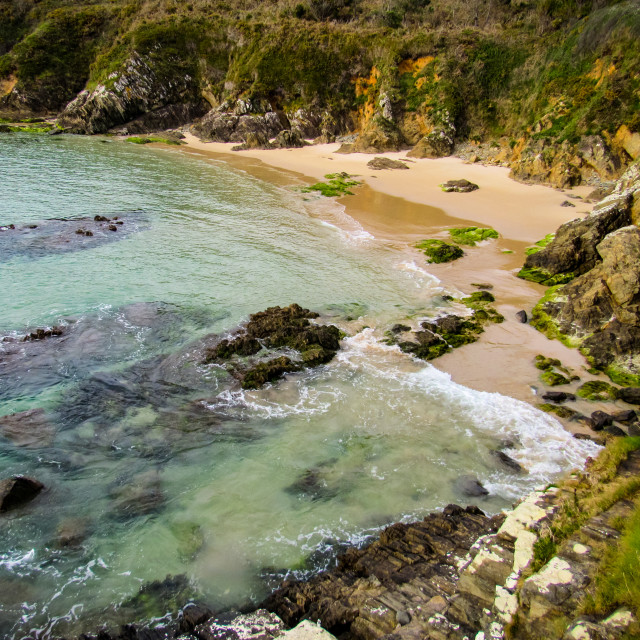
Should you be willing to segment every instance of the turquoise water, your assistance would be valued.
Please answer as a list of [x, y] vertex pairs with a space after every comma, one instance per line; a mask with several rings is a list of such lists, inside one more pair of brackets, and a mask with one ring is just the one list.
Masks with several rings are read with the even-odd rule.
[[[134, 599], [143, 584], [178, 575], [214, 607], [258, 601], [288, 570], [300, 575], [326, 565], [340, 542], [362, 542], [390, 521], [417, 516], [453, 501], [474, 502], [460, 494], [455, 481], [463, 474], [475, 474], [492, 494], [475, 502], [491, 513], [590, 454], [592, 445], [571, 439], [553, 419], [516, 400], [463, 388], [443, 373], [379, 342], [389, 324], [437, 315], [446, 305], [442, 284], [409, 257], [367, 233], [335, 201], [303, 198], [290, 178], [290, 187], [272, 185], [219, 161], [100, 139], [10, 134], [0, 138], [0, 225], [39, 226], [23, 238], [40, 238], [37, 249], [0, 231], [0, 334], [15, 338], [36, 327], [63, 324], [66, 336], [37, 343], [0, 342], [0, 415], [42, 408], [37, 441], [27, 443], [0, 430], [0, 479], [17, 473], [38, 477], [48, 489], [27, 508], [0, 516], [0, 634], [10, 638], [50, 636], [171, 613], [175, 601]], [[227, 332], [257, 310], [295, 302], [318, 311], [347, 332], [339, 356], [327, 366], [301, 373], [261, 390], [244, 393], [223, 369], [200, 365], [207, 334]], [[50, 245], [52, 219], [92, 218], [97, 214], [125, 221], [119, 230]], [[499, 467], [490, 451], [501, 446], [530, 471], [521, 477]], [[82, 529], [81, 545], [60, 547], [60, 529]]]

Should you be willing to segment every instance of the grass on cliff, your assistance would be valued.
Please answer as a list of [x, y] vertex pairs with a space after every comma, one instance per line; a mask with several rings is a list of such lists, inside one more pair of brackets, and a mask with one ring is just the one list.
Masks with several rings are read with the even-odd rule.
[[610, 546], [596, 576], [596, 587], [593, 599], [588, 605], [589, 612], [599, 615], [606, 615], [621, 606], [625, 605], [631, 608], [636, 616], [640, 616], [640, 498], [636, 498], [634, 512], [624, 525], [623, 534], [617, 545]]
[[617, 475], [618, 468], [631, 452], [640, 449], [640, 436], [613, 439], [590, 465], [587, 473], [574, 474], [562, 483], [561, 487], [565, 492], [560, 501], [558, 511], [547, 531], [540, 536], [534, 547], [534, 560], [528, 571], [528, 575], [535, 573], [554, 556], [559, 545], [570, 536], [577, 531], [592, 517], [608, 509], [619, 500], [633, 498], [640, 492], [640, 476], [622, 477]]

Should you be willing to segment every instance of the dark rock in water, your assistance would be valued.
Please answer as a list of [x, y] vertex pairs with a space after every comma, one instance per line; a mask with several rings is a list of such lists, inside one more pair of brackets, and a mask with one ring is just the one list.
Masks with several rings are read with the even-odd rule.
[[468, 497], [477, 497], [489, 495], [489, 490], [485, 489], [476, 477], [471, 475], [463, 475], [458, 478], [455, 483], [456, 489], [464, 495]]
[[596, 411], [591, 414], [592, 428], [593, 430], [598, 431], [602, 430], [603, 428], [612, 424], [613, 422], [613, 417], [605, 412], [601, 411]]
[[312, 501], [330, 499], [336, 496], [338, 492], [337, 490], [329, 487], [326, 481], [322, 476], [321, 469], [317, 468], [307, 470], [295, 483], [286, 488], [284, 492], [297, 496], [308, 499]]
[[259, 363], [245, 372], [242, 378], [241, 384], [244, 389], [256, 389], [267, 383], [278, 379], [286, 373], [294, 372], [300, 370], [300, 365], [294, 362], [289, 358], [285, 356], [280, 357]]
[[[164, 616], [168, 611], [177, 612], [183, 607], [185, 602], [198, 600], [198, 594], [185, 574], [173, 576], [169, 575], [162, 580], [158, 580], [143, 584], [137, 594], [122, 604], [121, 609], [131, 619], [150, 619]], [[145, 636], [141, 634], [135, 637], [145, 638]]]
[[625, 437], [628, 435], [622, 429], [614, 425], [608, 425], [603, 428], [603, 431], [610, 435], [617, 437]]
[[[504, 517], [487, 518], [477, 507], [463, 508], [450, 504], [441, 513], [431, 513], [422, 521], [409, 524], [395, 524], [382, 531], [379, 539], [363, 549], [351, 548], [338, 559], [338, 566], [307, 581], [287, 580], [261, 604], [265, 608], [279, 615], [289, 628], [304, 619], [322, 621], [322, 626], [332, 633], [361, 640], [379, 638], [393, 633], [399, 624], [413, 624], [414, 620], [430, 613], [423, 611], [427, 601], [448, 599], [455, 592], [457, 580], [456, 563], [465, 556], [478, 537], [496, 531]], [[461, 625], [459, 637], [473, 637], [470, 630]], [[422, 624], [413, 631], [423, 632]], [[427, 636], [422, 633], [415, 638]]]
[[184, 633], [192, 633], [197, 625], [199, 625], [205, 622], [215, 614], [210, 608], [203, 604], [199, 603], [190, 603], [183, 607], [179, 615], [179, 630]]
[[303, 366], [312, 367], [329, 362], [340, 347], [340, 331], [336, 326], [311, 324], [308, 320], [317, 318], [318, 314], [294, 304], [286, 308], [274, 307], [252, 315], [243, 330], [242, 334], [232, 339], [225, 339], [205, 352], [204, 363], [218, 362], [227, 360], [233, 356], [253, 356], [264, 348], [272, 351], [286, 348], [299, 352], [301, 361], [295, 360], [286, 355], [281, 355], [272, 359], [247, 365], [236, 365], [236, 376], [240, 377], [243, 388], [257, 388], [268, 382], [278, 379], [285, 373], [299, 370]]
[[566, 200], [562, 202], [560, 206], [563, 207], [575, 207], [575, 204], [567, 200]]
[[[55, 219], [45, 220], [36, 225], [31, 225], [14, 230], [10, 233], [0, 233], [0, 261], [8, 260], [16, 257], [39, 258], [51, 255], [58, 255], [90, 248], [97, 246], [102, 243], [117, 241], [109, 231], [108, 220], [98, 221], [93, 218], [85, 218]], [[132, 233], [140, 228], [140, 212], [130, 212], [136, 214], [138, 224], [130, 224], [123, 233]]]
[[118, 230], [117, 226], [115, 224], [111, 224], [108, 226], [108, 230], [114, 232]]
[[270, 640], [282, 634], [285, 630], [283, 622], [278, 616], [263, 609], [259, 609], [251, 613], [241, 614], [229, 620], [221, 617], [215, 617], [196, 627], [194, 633], [201, 640]]
[[528, 316], [525, 310], [520, 310], [514, 315], [516, 315], [516, 319], [521, 323], [527, 323], [528, 319]]
[[400, 324], [396, 324], [391, 327], [390, 331], [392, 334], [396, 334], [409, 331], [411, 330], [411, 327], [406, 325]]
[[10, 441], [17, 446], [31, 448], [47, 447], [51, 445], [55, 434], [55, 429], [42, 409], [33, 409], [26, 411], [13, 414], [0, 418], [0, 435]]
[[89, 520], [81, 517], [69, 518], [62, 521], [58, 526], [56, 532], [56, 546], [62, 548], [74, 548], [79, 547], [89, 534]]
[[515, 460], [502, 451], [498, 450], [492, 450], [491, 454], [496, 460], [509, 469], [518, 473], [524, 473], [525, 469]]
[[404, 170], [409, 169], [408, 165], [403, 162], [384, 157], [375, 157], [367, 163], [367, 167], [374, 170], [383, 170], [387, 169], [396, 170]]
[[16, 476], [0, 481], [0, 512], [5, 512], [23, 505], [34, 499], [44, 488], [44, 484], [35, 479], [24, 476]]
[[575, 401], [577, 397], [573, 394], [568, 392], [550, 391], [546, 391], [542, 396], [543, 399], [552, 402], [559, 404], [563, 403], [567, 401]]
[[94, 221], [99, 222], [109, 222], [110, 220], [110, 219], [104, 216], [100, 215], [96, 215], [95, 217], [94, 215]]
[[55, 326], [50, 329], [45, 329], [39, 328], [25, 336], [23, 340], [24, 342], [30, 341], [43, 340], [46, 338], [63, 335], [64, 330], [61, 326]]
[[478, 185], [472, 183], [465, 179], [461, 179], [459, 180], [451, 180], [447, 182], [440, 185], [441, 189], [446, 192], [453, 192], [464, 193], [474, 191], [478, 189]]
[[158, 511], [164, 506], [165, 498], [161, 486], [161, 482], [158, 472], [150, 471], [135, 475], [127, 484], [114, 487], [110, 492], [113, 502], [113, 507], [115, 515], [120, 518], [136, 517]]
[[489, 290], [493, 289], [493, 285], [488, 283], [471, 283], [472, 286], [482, 290]]
[[640, 387], [624, 387], [617, 390], [618, 398], [629, 404], [640, 405]]
[[228, 340], [224, 339], [215, 347], [207, 352], [205, 363], [227, 359], [234, 355], [245, 356], [256, 355], [262, 348], [261, 344], [255, 338], [251, 338], [247, 336], [241, 336], [233, 340]]
[[447, 315], [436, 319], [435, 323], [436, 327], [435, 331], [440, 335], [460, 333], [464, 326], [465, 319], [454, 315]]
[[635, 421], [637, 417], [637, 413], [633, 410], [625, 410], [611, 414], [614, 421], [622, 423], [631, 423]]

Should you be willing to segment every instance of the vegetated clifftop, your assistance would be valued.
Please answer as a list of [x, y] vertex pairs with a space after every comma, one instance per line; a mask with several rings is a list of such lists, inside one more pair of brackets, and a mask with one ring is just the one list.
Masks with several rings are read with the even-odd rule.
[[112, 130], [135, 132], [158, 130], [188, 123], [210, 111], [196, 131], [205, 139], [230, 140], [259, 145], [288, 128], [305, 138], [330, 139], [353, 131], [359, 135], [343, 151], [378, 151], [412, 147], [414, 157], [450, 155], [456, 143], [470, 142], [478, 159], [511, 165], [515, 178], [569, 186], [589, 179], [614, 180], [640, 152], [640, 78], [636, 72], [640, 58], [640, 14], [635, 1], [595, 0], [346, 0], [279, 0], [275, 2], [204, 0], [181, 3], [171, 0], [66, 1], [6, 0], [0, 4], [0, 115], [10, 118], [60, 114], [59, 126], [78, 133], [100, 133]]

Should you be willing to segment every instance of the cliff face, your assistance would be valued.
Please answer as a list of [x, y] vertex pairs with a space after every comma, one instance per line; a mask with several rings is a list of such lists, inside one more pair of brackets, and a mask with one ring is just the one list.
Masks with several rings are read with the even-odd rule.
[[[557, 0], [552, 3], [534, 0], [491, 4], [476, 0], [461, 5], [453, 0], [363, 0], [359, 2], [306, 0], [294, 5], [286, 0], [270, 5], [255, 1], [216, 4], [199, 0], [183, 5], [166, 0], [65, 3], [61, 1], [12, 0], [0, 8], [0, 115], [10, 118], [61, 113], [60, 125], [76, 132], [96, 133], [120, 127], [139, 132], [175, 127], [214, 109], [201, 129], [204, 136], [246, 142], [243, 130], [232, 118], [274, 112], [285, 129], [302, 109], [309, 115], [305, 138], [356, 132], [356, 139], [342, 151], [378, 151], [413, 147], [415, 157], [435, 157], [452, 153], [455, 144], [468, 141], [479, 159], [512, 166], [514, 178], [568, 186], [590, 179], [614, 180], [640, 152], [637, 63], [640, 58], [640, 20], [635, 2]], [[265, 130], [270, 136], [278, 126], [274, 120]], [[243, 114], [240, 104], [254, 106]]]
[[558, 338], [582, 351], [594, 367], [607, 373], [615, 383], [638, 385], [640, 381], [640, 281], [638, 270], [640, 259], [640, 230], [637, 225], [640, 215], [640, 164], [634, 163], [617, 183], [612, 193], [597, 204], [588, 216], [564, 224], [557, 231], [553, 240], [544, 248], [528, 257], [519, 275], [524, 278], [552, 286], [533, 311], [532, 324], [552, 338]]

